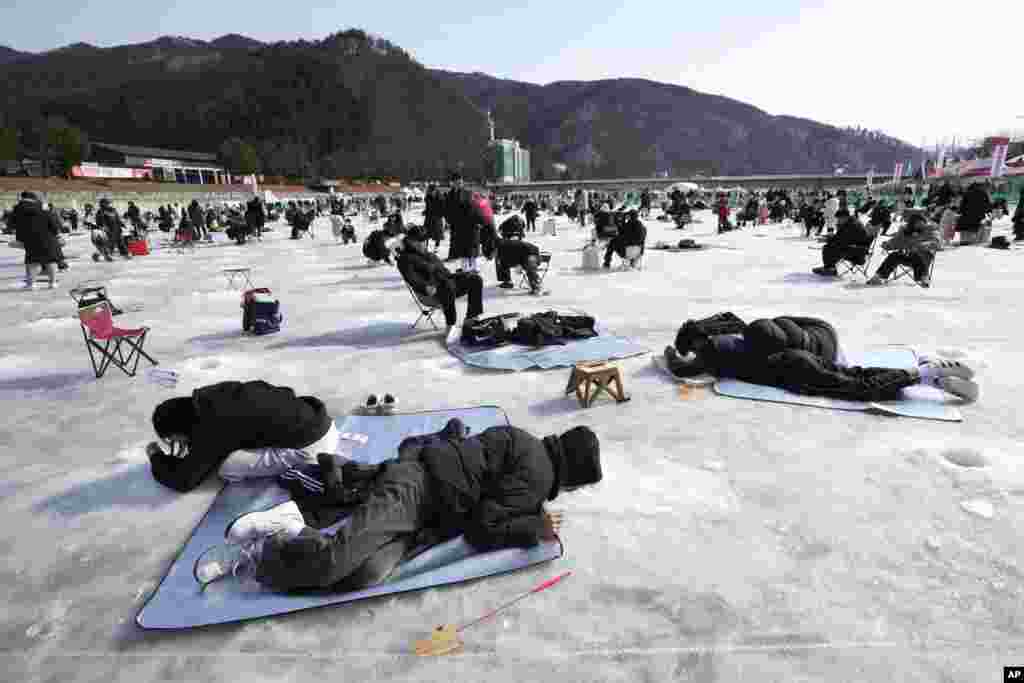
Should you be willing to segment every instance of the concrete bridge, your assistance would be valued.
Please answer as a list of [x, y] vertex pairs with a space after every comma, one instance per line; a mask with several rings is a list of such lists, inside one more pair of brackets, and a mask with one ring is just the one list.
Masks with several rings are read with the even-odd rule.
[[[495, 184], [490, 187], [498, 194], [517, 194], [574, 191], [578, 188], [605, 191], [640, 191], [645, 188], [653, 190], [662, 190], [677, 182], [693, 182], [706, 189], [742, 187], [746, 189], [787, 188], [801, 187], [808, 188], [834, 189], [867, 186], [867, 175], [760, 175], [754, 176], [680, 177], [674, 178], [625, 178], [581, 180], [536, 181], [525, 183]], [[890, 176], [878, 175], [875, 179], [876, 183], [884, 183]]]

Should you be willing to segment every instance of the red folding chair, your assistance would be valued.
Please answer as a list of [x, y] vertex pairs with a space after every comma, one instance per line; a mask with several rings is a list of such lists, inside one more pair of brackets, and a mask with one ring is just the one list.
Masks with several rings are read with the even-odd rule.
[[[96, 377], [101, 379], [110, 365], [116, 366], [129, 376], [135, 376], [140, 357], [144, 357], [155, 366], [158, 362], [144, 352], [143, 347], [149, 328], [145, 327], [130, 329], [115, 327], [109, 301], [102, 301], [92, 305], [79, 308], [78, 315], [83, 335]], [[127, 345], [130, 349], [126, 355], [123, 345]]]

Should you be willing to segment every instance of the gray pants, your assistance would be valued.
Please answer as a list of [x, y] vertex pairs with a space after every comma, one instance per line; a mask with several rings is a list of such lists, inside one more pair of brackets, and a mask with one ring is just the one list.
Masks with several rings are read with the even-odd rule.
[[419, 462], [390, 462], [374, 481], [367, 501], [356, 508], [347, 522], [332, 537], [307, 526], [297, 537], [283, 541], [274, 537], [267, 539], [255, 578], [266, 585], [281, 591], [329, 587], [340, 590], [354, 590], [378, 583], [387, 578], [415, 544], [416, 534], [431, 523], [436, 502], [433, 482]]

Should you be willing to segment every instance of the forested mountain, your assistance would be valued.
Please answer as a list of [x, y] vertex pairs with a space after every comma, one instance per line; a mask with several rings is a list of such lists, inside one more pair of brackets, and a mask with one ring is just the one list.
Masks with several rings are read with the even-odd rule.
[[46, 117], [59, 117], [83, 130], [90, 139], [123, 144], [216, 152], [227, 138], [238, 137], [256, 146], [265, 171], [298, 176], [396, 175], [405, 177], [441, 174], [462, 164], [470, 172], [481, 166], [486, 134], [485, 117], [466, 99], [394, 45], [359, 31], [346, 31], [315, 42], [298, 41], [263, 45], [241, 36], [226, 36], [210, 43], [185, 38], [165, 37], [143, 44], [100, 49], [77, 45], [0, 66], [0, 100], [7, 124], [18, 127], [22, 145], [30, 155], [44, 136]]
[[573, 177], [684, 175], [699, 171], [720, 174], [830, 172], [839, 165], [854, 173], [871, 167], [885, 169], [915, 153], [912, 147], [879, 133], [843, 129], [789, 116], [772, 116], [748, 104], [678, 86], [637, 79], [553, 83], [545, 86], [498, 79], [485, 75], [427, 70], [398, 46], [353, 29], [317, 41], [296, 41], [267, 44], [233, 33], [209, 42], [185, 37], [165, 36], [143, 44], [105, 48], [79, 43], [33, 56], [0, 46], [0, 126], [16, 127], [24, 155], [34, 156], [55, 120], [79, 127], [89, 139], [123, 144], [216, 152], [228, 138], [239, 138], [254, 146], [265, 173], [298, 176], [363, 176], [438, 177], [457, 167], [474, 176], [485, 167], [486, 110], [493, 110], [499, 137], [515, 137], [531, 150], [534, 176], [551, 177], [552, 162], [565, 163]]
[[615, 79], [589, 82], [563, 81], [543, 86], [494, 78], [486, 75], [433, 71], [462, 92], [481, 109], [493, 111], [497, 136], [515, 138], [531, 150], [534, 169], [544, 169], [548, 162], [562, 162], [587, 174], [606, 177], [647, 176], [659, 171], [679, 176], [701, 170], [724, 174], [831, 172], [839, 165], [853, 171], [891, 168], [895, 161], [908, 159], [914, 148], [878, 132], [844, 129], [790, 116], [772, 116], [748, 104], [720, 96], [704, 94], [685, 87], [637, 79]]

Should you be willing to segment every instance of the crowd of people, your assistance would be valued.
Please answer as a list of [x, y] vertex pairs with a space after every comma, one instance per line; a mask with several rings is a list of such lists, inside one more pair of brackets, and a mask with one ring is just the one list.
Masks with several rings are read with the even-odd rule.
[[[250, 577], [277, 591], [332, 587], [355, 589], [383, 581], [416, 549], [461, 534], [480, 550], [530, 546], [557, 537], [562, 518], [543, 507], [561, 493], [602, 480], [598, 436], [586, 426], [541, 439], [517, 427], [495, 427], [473, 435], [456, 419], [438, 432], [406, 438], [390, 461], [372, 466], [348, 461], [336, 454], [340, 436], [322, 401], [260, 382], [222, 382], [158, 404], [151, 420], [159, 440], [146, 447], [154, 478], [174, 490], [190, 491], [215, 471], [227, 482], [273, 476], [294, 495], [288, 503], [237, 518], [226, 531], [227, 543], [204, 556], [194, 570], [203, 585], [228, 575]], [[130, 240], [144, 238], [150, 226], [194, 242], [221, 228], [241, 245], [250, 237], [260, 240], [268, 222], [283, 218], [295, 240], [312, 233], [314, 220], [327, 215], [339, 241], [357, 243], [351, 216], [361, 214], [373, 228], [361, 243], [365, 257], [392, 265], [417, 296], [443, 310], [448, 344], [485, 312], [480, 257], [493, 261], [499, 288], [512, 289], [512, 268], [521, 268], [531, 294], [542, 295], [540, 246], [529, 240], [543, 211], [593, 226], [591, 242], [604, 250], [604, 269], [616, 255], [625, 262], [644, 254], [655, 193], [575, 192], [499, 197], [469, 186], [456, 173], [445, 192], [438, 185], [426, 188], [419, 220], [406, 225], [409, 202], [403, 197], [344, 198], [267, 203], [258, 198], [230, 205], [168, 205], [144, 212], [133, 202], [120, 214], [106, 197], [84, 211], [99, 258], [131, 257]], [[861, 260], [876, 241], [897, 229], [881, 246], [889, 253], [867, 284], [882, 284], [901, 264], [926, 286], [935, 253], [954, 237], [979, 231], [998, 207], [979, 183], [962, 191], [942, 183], [921, 197], [902, 192], [895, 203], [866, 195], [775, 189], [736, 200], [720, 193], [674, 190], [662, 202], [663, 216], [682, 230], [692, 223], [694, 210], [714, 208], [720, 233], [754, 224], [801, 222], [806, 237], [825, 235], [818, 275], [835, 276], [839, 262]], [[821, 319], [789, 315], [746, 323], [730, 312], [685, 322], [663, 354], [669, 371], [680, 379], [707, 373], [814, 395], [861, 401], [895, 400], [911, 385], [929, 385], [969, 403], [980, 395], [973, 371], [962, 363], [924, 358], [916, 368], [866, 368], [847, 365], [833, 325]], [[25, 251], [26, 281], [31, 287], [38, 267], [56, 287], [56, 270], [64, 262], [61, 239], [68, 217], [27, 191], [6, 218]], [[1024, 239], [1024, 202], [1018, 202], [1013, 221], [1016, 239]], [[321, 531], [351, 512], [352, 521], [333, 537]], [[455, 302], [468, 299], [462, 326]], [[447, 234], [448, 251], [444, 259], [437, 253]]]

